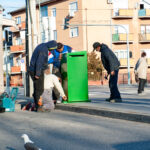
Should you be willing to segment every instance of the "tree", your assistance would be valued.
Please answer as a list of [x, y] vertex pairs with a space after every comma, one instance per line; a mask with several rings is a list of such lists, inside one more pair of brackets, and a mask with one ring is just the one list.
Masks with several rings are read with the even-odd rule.
[[90, 52], [92, 53], [88, 53], [88, 78], [91, 80], [100, 80], [102, 76], [102, 73], [104, 69], [101, 61], [100, 58], [98, 58], [96, 53], [94, 52]]

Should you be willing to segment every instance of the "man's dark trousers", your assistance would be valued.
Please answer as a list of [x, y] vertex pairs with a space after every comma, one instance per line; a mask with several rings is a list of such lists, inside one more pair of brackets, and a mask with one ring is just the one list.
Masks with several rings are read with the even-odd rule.
[[146, 79], [143, 79], [139, 78], [139, 82], [138, 93], [142, 93], [144, 91], [144, 87], [146, 83]]
[[118, 81], [118, 74], [119, 70], [115, 70], [115, 75], [110, 75], [109, 84], [110, 91], [111, 95], [110, 94], [110, 99], [121, 99], [120, 93], [118, 89], [117, 83]]
[[44, 91], [44, 73], [42, 72], [38, 80], [37, 78], [36, 80], [35, 76], [36, 75], [32, 72], [30, 72], [30, 75], [33, 81], [34, 91], [33, 92], [33, 96], [36, 107], [37, 109], [38, 107], [38, 102], [40, 98], [40, 97]]

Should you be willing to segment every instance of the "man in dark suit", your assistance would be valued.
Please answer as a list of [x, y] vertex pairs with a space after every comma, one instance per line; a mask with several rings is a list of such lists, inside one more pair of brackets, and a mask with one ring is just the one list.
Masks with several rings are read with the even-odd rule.
[[99, 51], [97, 52], [101, 52], [101, 57], [102, 63], [107, 72], [106, 78], [109, 74], [110, 75], [109, 82], [110, 93], [110, 98], [106, 99], [106, 101], [114, 103], [117, 102], [122, 102], [122, 101], [119, 90], [118, 89], [117, 83], [118, 79], [118, 75], [119, 69], [120, 64], [117, 57], [116, 56], [112, 51], [112, 50], [109, 49], [107, 45], [103, 44], [98, 43], [100, 42], [95, 42], [93, 45], [94, 50]]
[[36, 111], [40, 110], [39, 103], [40, 97], [42, 94], [44, 90], [44, 70], [46, 70], [48, 65], [48, 52], [52, 50], [57, 48], [57, 42], [53, 40], [46, 43], [43, 43], [37, 46], [34, 51], [32, 55], [30, 63], [29, 70], [28, 70], [33, 81], [34, 89], [33, 96], [35, 104], [36, 110]]

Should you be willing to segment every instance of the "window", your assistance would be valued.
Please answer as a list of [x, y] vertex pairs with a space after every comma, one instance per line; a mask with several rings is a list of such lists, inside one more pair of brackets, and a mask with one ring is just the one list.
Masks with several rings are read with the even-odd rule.
[[70, 28], [70, 37], [77, 37], [79, 35], [78, 31], [78, 27], [73, 27], [75, 28]]
[[57, 30], [55, 30], [53, 31], [54, 35], [54, 40], [57, 40]]
[[113, 0], [107, 0], [107, 4], [112, 4], [113, 2]]
[[74, 14], [78, 9], [78, 7], [77, 2], [72, 2], [71, 4], [70, 2], [69, 9], [69, 14], [70, 16], [74, 16]]
[[21, 24], [21, 16], [17, 17], [16, 18], [16, 24]]
[[[113, 8], [116, 9], [116, 8], [119, 9], [128, 9], [128, 1], [130, 0], [113, 0]], [[108, 3], [108, 0], [107, 1]], [[111, 0], [109, 0], [109, 1], [110, 1]]]
[[[115, 53], [118, 59], [126, 59], [127, 57], [127, 50], [117, 50], [113, 53]], [[132, 58], [132, 54], [131, 50], [129, 54], [130, 56], [128, 57]]]
[[149, 35], [150, 31], [150, 25], [141, 25], [141, 34], [147, 34], [148, 33]]
[[16, 45], [22, 45], [22, 39], [20, 38], [16, 38]]
[[140, 4], [140, 9], [144, 9], [144, 4]]
[[146, 53], [146, 58], [150, 58], [150, 49], [145, 49], [141, 50], [141, 53], [144, 52]]
[[146, 27], [146, 33], [148, 33], [149, 35], [150, 31], [150, 25], [149, 25], [147, 26]]
[[42, 37], [42, 43], [44, 43], [46, 39], [45, 34], [45, 32], [43, 32], [41, 33]]
[[[125, 33], [126, 34], [126, 30], [127, 30], [127, 32], [129, 33], [129, 25], [122, 25], [123, 27], [120, 27], [120, 26], [116, 26], [114, 27], [114, 31], [115, 33]], [[125, 27], [123, 28], [123, 27]], [[126, 28], [124, 29], [124, 28]], [[127, 29], [125, 30], [125, 29]]]
[[48, 15], [48, 6], [41, 6], [41, 17], [47, 17]]
[[52, 8], [52, 16], [55, 17], [56, 17], [56, 8]]

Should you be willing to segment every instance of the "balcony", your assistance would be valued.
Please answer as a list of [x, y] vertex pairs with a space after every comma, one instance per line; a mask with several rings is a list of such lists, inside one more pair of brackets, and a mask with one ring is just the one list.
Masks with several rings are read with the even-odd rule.
[[138, 17], [141, 19], [150, 19], [150, 9], [142, 9], [138, 11]]
[[150, 43], [150, 33], [146, 34], [147, 33], [143, 34], [140, 33], [139, 36], [139, 43]]
[[[112, 43], [115, 44], [120, 44], [118, 43], [122, 44], [127, 43], [127, 35], [124, 33], [115, 33], [117, 34], [113, 34], [112, 37]], [[133, 43], [133, 34], [129, 34], [128, 39], [129, 43]]]
[[[127, 67], [127, 58], [121, 58], [120, 61], [120, 67]], [[134, 67], [135, 66], [133, 58], [130, 58], [130, 67]]]
[[19, 66], [14, 66], [12, 67], [11, 68], [11, 74], [20, 74], [21, 72], [21, 67]]
[[115, 19], [132, 19], [133, 17], [133, 10], [129, 9], [120, 9], [117, 11], [113, 10], [113, 14], [112, 18]]
[[15, 21], [11, 19], [4, 18], [3, 17], [2, 22], [3, 27], [16, 27]]
[[25, 45], [14, 45], [10, 47], [10, 53], [21, 53], [25, 52]]

